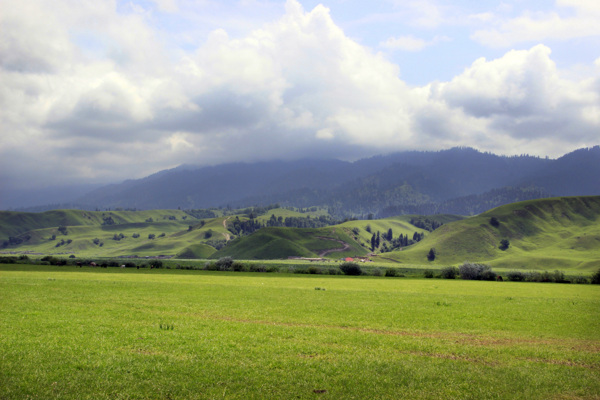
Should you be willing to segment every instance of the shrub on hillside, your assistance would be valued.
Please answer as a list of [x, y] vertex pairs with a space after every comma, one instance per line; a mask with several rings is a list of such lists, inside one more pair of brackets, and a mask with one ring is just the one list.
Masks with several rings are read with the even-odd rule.
[[500, 250], [504, 251], [508, 249], [510, 245], [510, 243], [508, 239], [504, 239], [502, 240], [501, 241], [499, 247]]
[[436, 257], [436, 250], [433, 248], [431, 248], [427, 255], [428, 262], [429, 261], [434, 261]]
[[588, 279], [586, 277], [582, 276], [577, 276], [573, 278], [573, 283], [580, 284], [586, 284], [588, 283]]
[[455, 267], [451, 266], [447, 267], [445, 267], [440, 270], [441, 276], [444, 279], [455, 279], [458, 274], [459, 270]]
[[461, 279], [466, 280], [496, 280], [496, 275], [491, 269], [489, 265], [473, 263], [465, 262], [459, 268], [459, 272]]
[[339, 268], [346, 275], [361, 275], [362, 271], [360, 267], [357, 263], [353, 262], [344, 262], [346, 263], [341, 264]]

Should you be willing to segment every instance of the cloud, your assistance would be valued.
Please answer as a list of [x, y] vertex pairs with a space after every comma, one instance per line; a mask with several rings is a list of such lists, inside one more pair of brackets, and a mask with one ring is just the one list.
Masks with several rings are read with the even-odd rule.
[[[542, 12], [526, 11], [516, 18], [504, 18], [500, 17], [492, 18], [488, 16], [488, 24], [494, 27], [475, 31], [471, 36], [473, 40], [487, 46], [494, 47], [506, 47], [525, 42], [538, 42], [550, 39], [562, 41], [570, 39], [600, 36], [600, 8], [599, 3], [585, 0], [557, 0], [557, 6], [561, 7], [558, 11]], [[576, 11], [574, 16], [566, 16], [572, 10]]]
[[420, 38], [417, 38], [411, 35], [395, 37], [388, 38], [385, 42], [380, 42], [380, 47], [392, 50], [417, 51], [423, 50], [425, 48], [436, 44], [439, 42], [446, 42], [452, 40], [446, 36], [436, 36], [431, 40], [428, 41]]
[[445, 17], [443, 7], [435, 2], [428, 0], [392, 0], [391, 2], [397, 10], [407, 17], [405, 18], [411, 25], [423, 28], [434, 28], [445, 22], [444, 21]]
[[[600, 123], [600, 73], [578, 81], [563, 78], [546, 46], [535, 46], [528, 50], [510, 51], [495, 60], [479, 59], [454, 79], [418, 87], [409, 86], [399, 78], [400, 68], [382, 55], [348, 37], [333, 20], [328, 9], [322, 5], [306, 12], [298, 1], [288, 0], [283, 16], [243, 35], [218, 29], [196, 39], [194, 48], [173, 47], [155, 24], [156, 10], [128, 3], [118, 7], [109, 2], [58, 0], [52, 3], [14, 0], [15, 11], [0, 14], [0, 130], [8, 133], [0, 136], [1, 181], [17, 185], [48, 185], [63, 182], [108, 182], [143, 176], [184, 163], [204, 164], [284, 158], [327, 157], [351, 158], [407, 149], [435, 150], [464, 144], [489, 151], [556, 155], [585, 144], [594, 144]], [[173, 18], [184, 12], [185, 2], [166, 1], [156, 3]], [[439, 36], [427, 42], [409, 36], [404, 47], [429, 45], [446, 38]], [[402, 46], [402, 36], [389, 45]]]
[[449, 82], [432, 84], [430, 87], [432, 100], [441, 101], [454, 110], [459, 110], [469, 117], [486, 124], [483, 130], [490, 139], [497, 135], [502, 138], [494, 143], [493, 148], [508, 149], [513, 146], [531, 149], [536, 145], [552, 154], [551, 147], [559, 148], [562, 144], [567, 149], [575, 143], [590, 144], [596, 142], [600, 119], [597, 118], [600, 102], [599, 79], [592, 79], [576, 82], [562, 78], [555, 64], [550, 57], [551, 51], [547, 46], [539, 45], [528, 50], [510, 51], [500, 58], [494, 60], [478, 59], [460, 75]]

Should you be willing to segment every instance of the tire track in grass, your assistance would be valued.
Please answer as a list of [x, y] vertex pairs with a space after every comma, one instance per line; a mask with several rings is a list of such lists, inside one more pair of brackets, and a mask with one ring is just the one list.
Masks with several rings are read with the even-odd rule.
[[[551, 346], [555, 348], [565, 348], [592, 353], [598, 353], [600, 344], [596, 341], [571, 339], [567, 340], [561, 339], [509, 338], [495, 337], [455, 332], [427, 332], [390, 330], [334, 325], [268, 321], [247, 319], [222, 316], [193, 314], [204, 319], [248, 324], [267, 325], [278, 327], [307, 328], [327, 329], [358, 332], [370, 334], [434, 339], [451, 342], [461, 345], [477, 347], [506, 347], [524, 345], [532, 347], [543, 346]], [[546, 359], [531, 357], [514, 357], [515, 360], [537, 363], [574, 367], [578, 367], [595, 370], [600, 370], [600, 363], [587, 363], [579, 361], [552, 359]], [[403, 353], [427, 357], [459, 360], [490, 365], [494, 365], [492, 361], [479, 358], [449, 353], [436, 353], [401, 351]]]

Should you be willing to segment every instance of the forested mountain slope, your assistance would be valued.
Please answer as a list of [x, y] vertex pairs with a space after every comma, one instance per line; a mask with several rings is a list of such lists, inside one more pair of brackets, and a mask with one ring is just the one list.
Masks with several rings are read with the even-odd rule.
[[480, 152], [470, 148], [457, 148], [435, 152], [404, 152], [364, 159], [353, 162], [315, 159], [228, 164], [208, 167], [183, 166], [170, 170], [166, 170], [144, 178], [102, 187], [72, 201], [72, 205], [89, 210], [110, 208], [141, 209], [193, 209], [231, 206], [235, 208], [276, 203], [297, 207], [326, 206], [336, 216], [366, 216], [370, 214], [385, 216], [401, 213], [416, 213], [420, 214], [447, 213], [473, 215], [492, 207], [516, 201], [553, 196], [600, 195], [600, 146], [578, 150], [555, 160], [524, 155], [509, 157]]

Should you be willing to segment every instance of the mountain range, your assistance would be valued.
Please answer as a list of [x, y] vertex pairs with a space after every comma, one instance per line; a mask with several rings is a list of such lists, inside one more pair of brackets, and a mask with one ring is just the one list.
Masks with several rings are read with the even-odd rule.
[[[517, 201], [554, 196], [600, 195], [600, 146], [576, 150], [556, 159], [543, 158], [526, 155], [516, 156], [503, 156], [480, 152], [471, 148], [455, 148], [434, 152], [407, 151], [363, 159], [352, 162], [332, 159], [308, 159], [289, 161], [270, 161], [251, 163], [232, 163], [207, 167], [184, 165], [143, 178], [97, 188], [80, 197], [74, 197], [60, 208], [107, 209], [199, 209], [225, 207], [242, 207], [277, 203], [296, 207], [327, 206], [331, 214], [339, 216], [364, 216], [372, 214], [378, 217], [411, 213], [428, 214], [438, 213], [477, 214], [493, 207]], [[45, 208], [59, 208], [54, 205]]]

